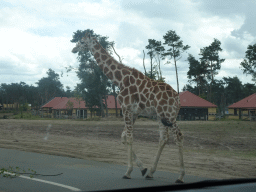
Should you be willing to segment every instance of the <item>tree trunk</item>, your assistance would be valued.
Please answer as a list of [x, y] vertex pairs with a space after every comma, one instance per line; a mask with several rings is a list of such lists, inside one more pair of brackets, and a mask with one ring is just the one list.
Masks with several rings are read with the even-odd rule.
[[101, 114], [104, 119], [105, 115], [105, 114], [103, 106], [102, 95], [99, 95], [101, 107]]
[[150, 78], [153, 79], [153, 68], [152, 59], [154, 58], [150, 57], [151, 61], [151, 71]]
[[179, 95], [179, 88], [178, 75], [176, 61], [174, 57], [175, 68], [176, 72], [176, 73], [177, 87], [177, 91]]
[[118, 117], [117, 104], [116, 94], [115, 90], [115, 86], [113, 83], [112, 86], [115, 102], [115, 107], [116, 113], [116, 117]]
[[146, 70], [144, 61], [145, 57], [145, 53], [143, 49], [144, 58], [143, 56], [143, 65], [145, 73], [146, 76]]
[[107, 101], [107, 97], [104, 93], [105, 106], [106, 110], [106, 117], [108, 117], [108, 110]]

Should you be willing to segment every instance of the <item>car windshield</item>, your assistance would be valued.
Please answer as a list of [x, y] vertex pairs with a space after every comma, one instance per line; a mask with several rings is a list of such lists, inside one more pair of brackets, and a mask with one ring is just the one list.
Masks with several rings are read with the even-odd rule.
[[256, 130], [256, 24], [255, 1], [208, 1], [204, 0], [188, 1], [160, 1], [147, 0], [143, 1], [127, 0], [122, 1], [102, 0], [29, 1], [2, 0], [0, 4], [0, 43], [0, 191], [89, 191], [122, 189], [142, 187], [172, 185], [218, 179], [256, 178]]

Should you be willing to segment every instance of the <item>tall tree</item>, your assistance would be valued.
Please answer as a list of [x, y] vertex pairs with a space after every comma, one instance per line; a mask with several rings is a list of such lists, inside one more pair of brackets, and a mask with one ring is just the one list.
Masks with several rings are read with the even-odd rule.
[[177, 65], [177, 61], [181, 58], [181, 54], [185, 51], [189, 49], [191, 47], [188, 45], [183, 45], [183, 42], [184, 41], [180, 40], [180, 36], [177, 35], [175, 31], [171, 30], [170, 29], [163, 37], [165, 41], [166, 42], [162, 43], [169, 46], [169, 49], [164, 52], [163, 55], [164, 57], [168, 57], [173, 60], [175, 67], [176, 73], [177, 87], [177, 91], [179, 94], [179, 87], [178, 76]]
[[212, 86], [212, 85], [214, 81], [214, 76], [218, 74], [217, 69], [218, 71], [221, 67], [221, 63], [222, 63], [226, 60], [224, 59], [220, 59], [219, 56], [219, 52], [223, 51], [222, 50], [220, 46], [221, 46], [221, 42], [217, 39], [213, 39], [215, 40], [208, 46], [201, 49], [200, 48], [200, 53], [199, 55], [203, 56], [200, 58], [201, 62], [203, 62], [206, 64], [207, 68], [207, 69], [210, 73], [211, 74], [207, 77], [210, 81], [210, 95], [209, 99], [211, 102]]
[[55, 73], [55, 71], [51, 69], [48, 69], [47, 74], [49, 76], [41, 78], [38, 82], [35, 83], [38, 85], [38, 91], [40, 95], [42, 100], [42, 104], [46, 102], [53, 97], [60, 96], [62, 96], [64, 93], [63, 86], [59, 79], [59, 74]]
[[[151, 70], [150, 71], [147, 75], [152, 79], [156, 79], [156, 75], [158, 75], [158, 80], [162, 81], [163, 79], [160, 66], [161, 60], [161, 56], [163, 53], [165, 49], [164, 48], [161, 44], [161, 41], [157, 41], [154, 39], [148, 39], [148, 43], [149, 43], [146, 47], [147, 51], [148, 50], [147, 54], [149, 55], [150, 59]], [[157, 65], [153, 65], [153, 59], [155, 59], [158, 67], [158, 70], [156, 66]]]
[[244, 98], [243, 95], [243, 87], [242, 83], [237, 76], [233, 77], [225, 77], [223, 78], [225, 85], [225, 92], [227, 99], [228, 97], [227, 105], [233, 104], [234, 103]]
[[243, 89], [242, 94], [243, 92], [243, 98], [253, 94], [254, 93], [256, 93], [256, 85], [254, 84], [247, 83], [243, 85]]
[[253, 45], [248, 45], [244, 60], [242, 61], [240, 65], [242, 66], [243, 73], [252, 75], [252, 79], [256, 84], [256, 43]]
[[207, 68], [205, 64], [205, 62], [200, 62], [193, 57], [190, 53], [188, 58], [189, 66], [189, 71], [187, 72], [188, 78], [190, 82], [195, 82], [197, 85], [198, 93], [196, 93], [200, 96], [202, 93], [201, 89], [202, 91], [203, 86], [207, 85], [206, 77], [208, 73]]
[[5, 104], [12, 104], [14, 103], [23, 104], [27, 103], [32, 104], [33, 107], [38, 106], [39, 106], [39, 98], [38, 91], [37, 87], [31, 86], [33, 85], [30, 86], [23, 82], [19, 82], [21, 83], [13, 83], [9, 84], [3, 83], [0, 85], [0, 103]]

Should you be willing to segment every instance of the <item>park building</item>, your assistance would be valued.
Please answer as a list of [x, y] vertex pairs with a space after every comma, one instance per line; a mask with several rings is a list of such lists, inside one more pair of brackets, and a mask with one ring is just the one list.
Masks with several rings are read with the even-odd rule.
[[[75, 118], [85, 119], [89, 117], [101, 116], [101, 112], [98, 107], [96, 107], [91, 110], [85, 105], [85, 101], [80, 98], [70, 97], [72, 98], [62, 97], [55, 97], [41, 107], [41, 115], [42, 117], [55, 118], [68, 118], [77, 119]], [[106, 101], [107, 99], [108, 112], [108, 116], [120, 116], [122, 115], [121, 108], [118, 102], [117, 103], [117, 110], [116, 112], [115, 101], [115, 97], [112, 95], [108, 95]], [[104, 111], [106, 115], [106, 108]], [[104, 100], [102, 104], [105, 104]]]
[[252, 121], [253, 119], [255, 122], [256, 118], [256, 93], [253, 94], [237, 102], [232, 104], [233, 105], [228, 106], [228, 118], [231, 119], [237, 119], [248, 120]]

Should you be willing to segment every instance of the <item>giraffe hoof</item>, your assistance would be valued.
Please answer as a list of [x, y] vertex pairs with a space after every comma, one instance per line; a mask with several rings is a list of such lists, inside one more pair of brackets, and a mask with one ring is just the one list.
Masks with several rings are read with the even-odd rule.
[[132, 178], [125, 175], [121, 178], [126, 179], [130, 179]]
[[147, 168], [144, 169], [140, 172], [142, 172], [142, 176], [144, 176], [147, 171]]
[[179, 179], [178, 179], [174, 182], [177, 183], [183, 183], [185, 182]]
[[152, 179], [154, 178], [148, 175], [144, 178], [148, 179]]

